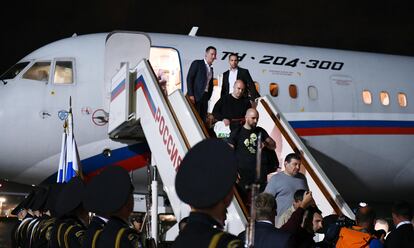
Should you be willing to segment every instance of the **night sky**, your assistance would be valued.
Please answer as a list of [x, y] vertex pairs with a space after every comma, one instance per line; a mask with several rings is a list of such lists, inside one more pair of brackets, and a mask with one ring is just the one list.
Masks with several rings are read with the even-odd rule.
[[414, 8], [408, 7], [409, 1], [402, 3], [398, 1], [323, 1], [319, 0], [305, 1], [290, 0], [280, 1], [229, 1], [225, 3], [221, 1], [181, 1], [172, 5], [172, 1], [161, 1], [143, 2], [136, 0], [72, 0], [62, 1], [40, 0], [28, 0], [26, 1], [9, 1], [9, 7], [2, 7], [0, 16], [1, 34], [1, 58], [0, 69], [1, 73], [33, 50], [53, 41], [71, 36], [73, 33], [82, 34], [111, 31], [116, 29], [168, 33], [187, 34], [192, 26], [200, 26], [198, 36], [207, 36], [309, 46], [405, 55], [414, 56]]

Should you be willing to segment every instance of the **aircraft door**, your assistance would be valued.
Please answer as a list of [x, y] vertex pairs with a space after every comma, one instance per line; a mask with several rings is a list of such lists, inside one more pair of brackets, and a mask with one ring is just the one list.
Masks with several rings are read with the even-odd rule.
[[182, 76], [180, 60], [179, 53], [176, 49], [167, 47], [151, 47], [150, 52], [150, 62], [157, 77], [159, 81], [161, 88], [165, 94], [169, 95], [176, 90], [182, 90]]
[[347, 113], [351, 114], [352, 116], [355, 115], [355, 88], [351, 77], [343, 75], [334, 75], [330, 77], [332, 96], [332, 105], [333, 119], [337, 119], [343, 117]]
[[104, 103], [108, 104], [105, 107], [109, 108], [109, 103], [111, 87], [111, 80], [113, 76], [117, 73], [124, 63], [129, 63], [129, 68], [133, 68], [144, 58], [148, 59], [149, 58], [151, 43], [149, 36], [147, 34], [139, 32], [115, 31], [116, 32], [109, 33], [106, 39], [105, 50], [105, 64], [104, 73], [105, 89], [108, 94], [108, 100]]

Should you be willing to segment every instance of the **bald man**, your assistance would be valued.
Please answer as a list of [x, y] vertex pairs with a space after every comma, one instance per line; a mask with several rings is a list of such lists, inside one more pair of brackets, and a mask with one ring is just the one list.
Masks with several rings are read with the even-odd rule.
[[[276, 147], [276, 143], [263, 128], [256, 126], [259, 118], [259, 114], [256, 109], [250, 108], [246, 111], [245, 118], [245, 124], [239, 128], [231, 132], [228, 142], [234, 148], [236, 156], [238, 160], [238, 172], [240, 176], [239, 185], [242, 190], [253, 183], [255, 179], [256, 167], [256, 155], [258, 147], [258, 137], [261, 132], [262, 141], [264, 148], [274, 151]], [[262, 164], [262, 172], [260, 176], [261, 192], [266, 187], [266, 176], [270, 171], [274, 171], [276, 165], [268, 165]]]
[[234, 84], [232, 93], [228, 94], [225, 96], [220, 98], [218, 102], [215, 105], [213, 111], [214, 118], [218, 121], [222, 121], [226, 126], [230, 126], [230, 130], [234, 130], [236, 128], [240, 127], [244, 121], [244, 117], [248, 109], [252, 107], [250, 102], [247, 98], [243, 96], [245, 89], [245, 83], [241, 80], [237, 80]]

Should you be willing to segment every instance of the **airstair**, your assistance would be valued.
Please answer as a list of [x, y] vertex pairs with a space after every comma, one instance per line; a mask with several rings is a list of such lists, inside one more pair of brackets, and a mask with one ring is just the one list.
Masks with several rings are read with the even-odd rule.
[[[147, 60], [151, 43], [149, 37], [142, 33], [120, 32], [113, 32], [107, 36], [105, 59], [105, 82], [108, 92], [111, 92], [110, 101], [110, 111], [108, 131], [109, 136], [115, 140], [145, 138], [152, 152], [153, 163], [157, 166], [164, 188], [178, 222], [190, 213], [190, 207], [179, 200], [175, 190], [175, 175], [186, 152], [193, 146], [208, 136], [207, 132], [194, 109], [181, 91], [177, 90], [167, 96], [162, 91], [150, 64]], [[303, 157], [303, 163], [308, 182], [318, 205], [325, 215], [333, 213], [342, 213], [352, 218], [353, 214], [333, 185], [280, 112], [270, 99], [266, 96], [259, 99], [257, 108], [260, 114], [258, 125], [266, 129], [272, 137], [277, 136], [276, 141], [282, 155], [293, 151], [301, 153]], [[245, 229], [248, 214], [236, 191], [236, 196], [229, 208], [226, 223], [226, 230], [236, 235]]]

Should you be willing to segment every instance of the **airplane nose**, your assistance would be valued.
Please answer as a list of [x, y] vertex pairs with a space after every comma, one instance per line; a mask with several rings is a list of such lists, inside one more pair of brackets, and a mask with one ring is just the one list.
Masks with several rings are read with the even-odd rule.
[[33, 164], [39, 160], [38, 154], [42, 154], [39, 151], [47, 148], [46, 137], [40, 137], [40, 134], [45, 133], [43, 129], [48, 128], [47, 120], [44, 120], [39, 117], [39, 111], [44, 105], [44, 98], [42, 86], [44, 90], [44, 84], [31, 84], [27, 82], [20, 82], [11, 80], [5, 85], [0, 82], [0, 174], [2, 178], [7, 178], [11, 180], [17, 175], [25, 170], [21, 165], [24, 164]]

